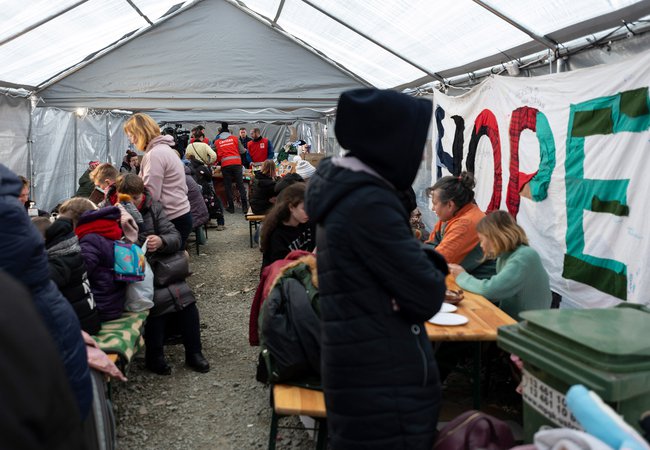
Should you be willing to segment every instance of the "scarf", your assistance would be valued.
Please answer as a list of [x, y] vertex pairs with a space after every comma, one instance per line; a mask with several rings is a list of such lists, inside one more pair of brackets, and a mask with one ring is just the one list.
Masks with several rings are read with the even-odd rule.
[[93, 234], [97, 234], [111, 240], [119, 240], [122, 236], [122, 231], [116, 220], [102, 219], [98, 220], [80, 225], [75, 229], [75, 233], [80, 241], [85, 235]]

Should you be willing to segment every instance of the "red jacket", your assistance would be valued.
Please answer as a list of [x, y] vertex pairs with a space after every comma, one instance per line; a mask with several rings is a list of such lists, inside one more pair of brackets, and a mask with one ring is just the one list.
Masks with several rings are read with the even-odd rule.
[[225, 167], [233, 165], [241, 165], [242, 163], [239, 151], [239, 142], [237, 137], [231, 135], [223, 139], [219, 139], [215, 141], [215, 148], [217, 155], [217, 162], [220, 163], [221, 167]]
[[263, 138], [257, 141], [253, 140], [249, 141], [247, 145], [249, 153], [253, 162], [263, 162], [268, 159], [269, 151], [269, 141], [267, 138]]

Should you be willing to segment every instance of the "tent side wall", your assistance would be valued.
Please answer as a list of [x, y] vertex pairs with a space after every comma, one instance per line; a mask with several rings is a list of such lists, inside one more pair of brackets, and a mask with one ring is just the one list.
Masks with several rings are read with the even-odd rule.
[[63, 201], [73, 196], [78, 186], [78, 179], [86, 169], [89, 161], [95, 160], [119, 165], [129, 143], [121, 127], [126, 118], [107, 113], [80, 117], [74, 113], [52, 108], [37, 108], [33, 113], [32, 153], [33, 157], [32, 197], [41, 209], [50, 210]]
[[0, 162], [18, 174], [28, 177], [29, 167], [29, 149], [30, 115], [31, 103], [29, 99], [12, 97], [8, 95], [0, 95]]

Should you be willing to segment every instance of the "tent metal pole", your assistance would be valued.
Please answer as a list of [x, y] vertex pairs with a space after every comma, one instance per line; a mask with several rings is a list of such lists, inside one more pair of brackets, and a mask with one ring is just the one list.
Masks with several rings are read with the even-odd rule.
[[154, 24], [153, 23], [131, 0], [126, 0], [132, 8], [152, 26]]
[[20, 31], [1, 40], [0, 41], [0, 46], [5, 44], [42, 25], [79, 6], [87, 2], [89, 0], [80, 0], [75, 3], [67, 7], [62, 10], [51, 15], [35, 23]]
[[111, 159], [110, 148], [111, 137], [110, 134], [110, 113], [107, 113], [105, 122], [106, 124], [106, 159], [109, 163], [112, 163]]
[[416, 68], [433, 78], [444, 83], [445, 82], [444, 78], [437, 74], [430, 71], [419, 64], [407, 58], [379, 42], [373, 38], [350, 25], [316, 5], [315, 5], [313, 1], [307, 0], [302, 0], [302, 1], [341, 25], [345, 27], [393, 55], [399, 59]]
[[[32, 137], [33, 129], [33, 108], [30, 107], [29, 116], [29, 124], [27, 140], [27, 154], [28, 156], [26, 166], [26, 173], [32, 185], [34, 180], [33, 171], [33, 135]], [[31, 101], [30, 104], [31, 107]]]
[[74, 121], [74, 156], [73, 161], [74, 167], [73, 188], [73, 192], [76, 192], [78, 176], [78, 171], [77, 167], [78, 163], [78, 122], [79, 118], [77, 114], [73, 113]]
[[528, 29], [503, 13], [499, 11], [495, 8], [488, 4], [484, 1], [480, 0], [472, 0], [477, 4], [511, 25], [523, 32], [529, 36], [536, 41], [539, 42], [550, 49], [554, 51], [557, 49], [558, 44], [552, 40], [545, 36], [541, 36]]
[[275, 17], [274, 18], [272, 23], [272, 27], [275, 27], [280, 17], [285, 1], [286, 0], [281, 0]]

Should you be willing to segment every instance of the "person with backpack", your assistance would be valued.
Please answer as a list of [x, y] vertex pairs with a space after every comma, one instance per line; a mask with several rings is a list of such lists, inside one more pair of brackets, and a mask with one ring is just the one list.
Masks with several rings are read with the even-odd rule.
[[120, 224], [121, 213], [119, 207], [111, 206], [97, 209], [95, 205], [87, 199], [79, 198], [73, 198], [61, 204], [60, 213], [69, 218], [76, 224], [74, 231], [79, 241], [82, 256], [86, 267], [91, 290], [94, 298], [101, 323], [121, 317], [124, 307], [126, 288], [126, 283], [115, 278], [115, 241], [121, 239], [123, 234]]
[[175, 314], [177, 317], [185, 351], [186, 364], [195, 371], [206, 374], [211, 368], [202, 353], [199, 314], [195, 298], [185, 279], [189, 274], [189, 267], [186, 253], [182, 250], [180, 235], [166, 215], [161, 204], [154, 200], [150, 192], [145, 187], [141, 178], [132, 174], [128, 174], [118, 178], [116, 185], [120, 198], [129, 199], [142, 215], [143, 220], [139, 227], [138, 244], [148, 249], [146, 255], [154, 274], [154, 306], [151, 310], [145, 326], [146, 365], [149, 370], [160, 375], [171, 375], [171, 368], [164, 358], [164, 339], [166, 322]]

